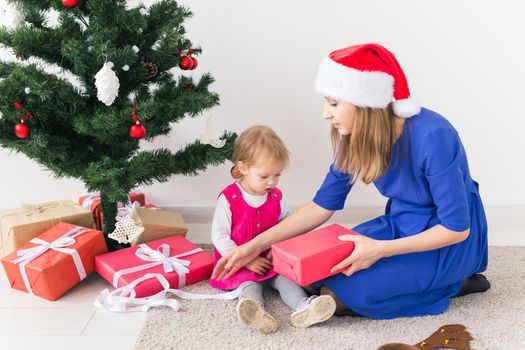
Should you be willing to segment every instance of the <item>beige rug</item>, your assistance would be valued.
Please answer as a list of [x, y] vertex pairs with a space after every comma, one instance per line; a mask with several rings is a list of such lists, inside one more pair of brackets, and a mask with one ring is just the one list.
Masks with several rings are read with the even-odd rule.
[[[241, 324], [234, 311], [235, 301], [195, 301], [183, 300], [184, 309], [178, 312], [163, 307], [151, 311], [135, 346], [136, 350], [169, 349], [331, 349], [375, 349], [382, 344], [390, 342], [402, 342], [413, 344], [425, 338], [444, 324], [459, 323], [465, 324], [475, 339], [472, 344], [473, 349], [525, 349], [525, 247], [491, 247], [489, 269], [486, 274], [493, 286], [488, 292], [453, 299], [449, 308], [443, 315], [381, 321], [348, 317], [336, 317], [321, 325], [314, 326], [308, 329], [295, 329], [289, 323], [290, 310], [280, 301], [277, 293], [271, 291], [266, 293], [267, 309], [281, 324], [280, 330], [275, 334], [264, 336]], [[216, 293], [205, 281], [185, 288], [185, 290], [202, 293]]]

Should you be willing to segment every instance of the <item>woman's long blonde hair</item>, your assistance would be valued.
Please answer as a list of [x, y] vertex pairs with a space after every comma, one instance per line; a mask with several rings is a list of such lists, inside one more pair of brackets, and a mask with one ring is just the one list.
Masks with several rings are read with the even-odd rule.
[[351, 134], [341, 136], [336, 129], [332, 127], [331, 134], [332, 143], [336, 157], [335, 165], [338, 170], [346, 172], [352, 175], [351, 183], [360, 180], [367, 184], [372, 182], [384, 174], [389, 167], [392, 159], [392, 153], [393, 147], [400, 134], [398, 125], [390, 103], [385, 109], [357, 107], [357, 112]]
[[289, 163], [290, 157], [289, 152], [284, 143], [272, 129], [266, 126], [258, 125], [247, 129], [237, 138], [231, 160], [234, 164], [231, 170], [232, 178], [239, 179], [243, 176], [235, 164], [240, 161], [248, 165], [253, 165], [260, 159], [276, 161], [281, 161], [286, 167]]

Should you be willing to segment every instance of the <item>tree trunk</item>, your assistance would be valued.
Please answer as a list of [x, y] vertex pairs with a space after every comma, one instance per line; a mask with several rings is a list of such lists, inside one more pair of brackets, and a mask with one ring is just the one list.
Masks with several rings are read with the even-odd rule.
[[109, 251], [113, 251], [125, 248], [127, 245], [122, 244], [108, 237], [108, 235], [115, 230], [117, 212], [118, 210], [118, 206], [116, 202], [111, 202], [105, 193], [101, 191], [101, 202], [103, 217], [104, 236], [107, 247]]

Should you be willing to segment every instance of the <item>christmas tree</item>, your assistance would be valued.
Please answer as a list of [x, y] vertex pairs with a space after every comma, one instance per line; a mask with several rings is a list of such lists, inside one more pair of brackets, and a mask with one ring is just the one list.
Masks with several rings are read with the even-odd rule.
[[[227, 132], [208, 143], [200, 139], [174, 153], [167, 149], [140, 151], [139, 139], [150, 140], [157, 136], [168, 134], [173, 124], [188, 116], [195, 117], [219, 103], [219, 95], [207, 89], [214, 80], [210, 74], [204, 74], [197, 80], [183, 74], [182, 70], [196, 69], [198, 56], [202, 50], [185, 37], [184, 22], [192, 13], [172, 0], [162, 0], [147, 8], [141, 5], [135, 8], [128, 8], [125, 0], [8, 0], [0, 21], [0, 44], [13, 51], [18, 61], [0, 61], [0, 146], [24, 154], [52, 171], [56, 176], [80, 179], [89, 191], [100, 191], [104, 216], [104, 232], [106, 236], [114, 230], [118, 202], [126, 202], [129, 191], [137, 186], [167, 181], [174, 174], [195, 175], [210, 165], [218, 165], [230, 157], [236, 134]], [[59, 16], [55, 24], [50, 24], [49, 13]], [[111, 250], [118, 248], [115, 242], [107, 240]]]

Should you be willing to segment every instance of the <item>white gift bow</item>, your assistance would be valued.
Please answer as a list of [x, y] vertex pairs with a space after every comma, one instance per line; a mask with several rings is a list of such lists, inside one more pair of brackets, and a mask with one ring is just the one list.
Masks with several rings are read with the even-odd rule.
[[28, 249], [19, 250], [16, 254], [20, 257], [12, 261], [15, 264], [20, 264], [19, 267], [23, 280], [27, 290], [30, 294], [34, 294], [29, 281], [26, 271], [25, 266], [34, 259], [50, 250], [54, 250], [60, 252], [71, 255], [80, 278], [81, 281], [87, 276], [82, 262], [77, 250], [64, 247], [70, 246], [76, 243], [76, 237], [87, 232], [87, 229], [78, 226], [68, 232], [62, 236], [51, 242], [48, 242], [38, 238], [34, 238], [29, 241], [33, 243], [38, 245]]
[[139, 202], [137, 201], [132, 202], [134, 203], [130, 203], [124, 204], [120, 202], [118, 204], [118, 212], [117, 216], [121, 217], [130, 215], [132, 214], [134, 209], [139, 207], [141, 206]]
[[164, 243], [155, 250], [145, 244], [140, 244], [138, 249], [135, 253], [136, 256], [145, 261], [152, 261], [149, 263], [117, 271], [114, 276], [112, 285], [117, 289], [120, 276], [152, 268], [159, 265], [163, 265], [164, 270], [166, 273], [175, 272], [179, 275], [179, 282], [178, 289], [184, 286], [186, 282], [186, 274], [190, 271], [187, 267], [192, 263], [188, 260], [178, 259], [193, 254], [204, 251], [200, 248], [197, 248], [187, 252], [175, 255], [170, 257], [170, 246]]
[[[230, 300], [237, 299], [242, 293], [244, 287], [254, 282], [247, 281], [242, 284], [234, 290], [229, 292], [218, 294], [202, 294], [185, 292], [179, 289], [169, 289], [169, 283], [165, 277], [157, 273], [149, 273], [137, 279], [128, 285], [117, 289], [110, 293], [108, 289], [104, 289], [97, 297], [94, 303], [96, 307], [115, 312], [125, 312], [148, 311], [150, 307], [166, 306], [170, 307], [175, 311], [180, 310], [181, 306], [180, 302], [174, 299], [167, 298], [167, 294], [170, 293], [182, 299], [203, 300], [203, 299], [224, 300]], [[136, 298], [135, 287], [142, 282], [152, 278], [157, 278], [162, 285], [164, 290], [150, 297]]]

